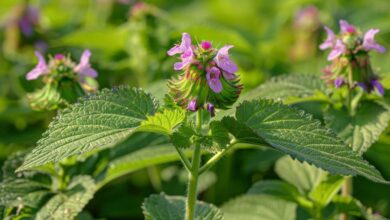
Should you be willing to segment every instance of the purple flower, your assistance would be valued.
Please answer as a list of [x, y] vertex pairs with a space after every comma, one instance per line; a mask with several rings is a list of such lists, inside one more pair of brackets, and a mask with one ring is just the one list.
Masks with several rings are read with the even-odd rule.
[[368, 51], [371, 50], [375, 50], [380, 53], [383, 53], [387, 50], [381, 45], [377, 44], [374, 38], [375, 36], [379, 31], [379, 29], [370, 29], [365, 33], [363, 43], [363, 48]]
[[211, 42], [207, 41], [202, 41], [201, 46], [203, 49], [207, 50], [211, 48], [212, 46]]
[[340, 88], [344, 83], [344, 79], [340, 77], [336, 78], [334, 81], [334, 85], [336, 88]]
[[176, 54], [182, 54], [186, 52], [190, 49], [191, 49], [191, 38], [189, 34], [187, 33], [183, 33], [182, 36], [182, 41], [180, 45], [177, 44], [168, 51], [167, 54], [170, 56], [172, 56]]
[[346, 47], [342, 41], [343, 40], [338, 39], [335, 44], [328, 56], [328, 59], [329, 61], [333, 60], [337, 58], [341, 55], [346, 52]]
[[215, 116], [215, 109], [213, 104], [209, 103], [208, 103], [206, 107], [207, 109], [208, 112], [209, 110], [211, 117], [213, 117]]
[[197, 103], [196, 99], [191, 100], [188, 104], [187, 109], [193, 112], [197, 111]]
[[216, 93], [220, 93], [222, 90], [222, 84], [219, 78], [220, 78], [221, 72], [218, 67], [211, 67], [207, 72], [206, 77], [210, 88]]
[[327, 48], [332, 48], [334, 46], [336, 39], [336, 37], [334, 33], [331, 29], [326, 26], [324, 26], [325, 31], [326, 29], [327, 35], [327, 39], [318, 47], [322, 50], [329, 49]]
[[35, 67], [35, 68], [31, 70], [31, 71], [27, 73], [26, 78], [28, 80], [34, 80], [38, 78], [40, 76], [48, 73], [49, 70], [47, 65], [45, 59], [41, 53], [37, 51], [35, 51], [35, 55], [36, 55], [38, 59], [38, 63]]
[[91, 54], [92, 53], [88, 50], [84, 50], [84, 51], [80, 59], [80, 63], [74, 68], [74, 71], [78, 73], [83, 77], [87, 76], [95, 78], [97, 77], [97, 72], [92, 68], [91, 67], [89, 61]]
[[354, 33], [356, 32], [356, 28], [352, 25], [348, 23], [348, 22], [344, 20], [340, 20], [339, 22], [341, 31], [343, 34], [346, 33]]
[[216, 62], [217, 66], [221, 68], [224, 72], [223, 75], [224, 73], [225, 78], [230, 79], [234, 78], [235, 77], [234, 73], [238, 71], [238, 68], [236, 64], [231, 60], [230, 61], [229, 55], [228, 53], [229, 49], [233, 47], [232, 45], [229, 45], [225, 46], [220, 49], [219, 50], [214, 60]]
[[176, 62], [174, 65], [174, 70], [180, 70], [186, 67], [192, 63], [193, 61], [194, 55], [192, 47], [189, 47], [185, 52], [181, 54], [181, 62]]
[[384, 90], [383, 86], [377, 79], [373, 79], [372, 81], [371, 79], [371, 84], [373, 88], [374, 88], [383, 96], [385, 91]]

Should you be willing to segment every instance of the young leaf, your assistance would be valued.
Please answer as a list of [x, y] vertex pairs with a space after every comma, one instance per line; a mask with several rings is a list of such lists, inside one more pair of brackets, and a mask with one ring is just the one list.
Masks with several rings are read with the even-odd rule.
[[301, 161], [305, 161], [318, 167], [336, 174], [349, 175], [361, 175], [374, 181], [384, 183], [388, 183], [374, 167], [364, 160], [355, 152], [350, 149], [329, 130], [324, 128], [319, 121], [312, 119], [310, 115], [304, 113], [296, 109], [268, 100], [256, 100], [250, 102], [246, 101], [237, 108], [236, 115], [236, 120], [245, 125], [249, 128], [259, 137], [273, 147], [294, 157]]
[[69, 220], [73, 220], [79, 213], [88, 202], [92, 198], [96, 188], [94, 182], [92, 178], [88, 176], [76, 176], [70, 183], [65, 193], [61, 193], [57, 194], [53, 197], [37, 212], [35, 220], [56, 219]]
[[307, 193], [311, 191], [312, 189], [316, 188], [319, 183], [323, 180], [327, 173], [321, 169], [315, 167], [310, 165], [305, 162], [302, 163], [298, 161], [294, 160], [288, 156], [284, 156], [277, 161], [275, 165], [275, 171], [281, 179], [293, 185], [298, 188], [300, 192]]
[[38, 141], [37, 147], [28, 155], [23, 165], [17, 170], [19, 171], [27, 169], [54, 161], [58, 161], [72, 155], [79, 154], [99, 148], [106, 147], [121, 142], [131, 135], [144, 119], [155, 112], [157, 108], [155, 101], [152, 97], [141, 90], [125, 87], [115, 89], [111, 90], [105, 89], [92, 96], [83, 99], [78, 103], [71, 106], [60, 113], [49, 126], [49, 129], [43, 135], [42, 139]]
[[[162, 194], [158, 195], [152, 195], [145, 199], [142, 207], [144, 215], [146, 220], [180, 220], [184, 219], [185, 213], [185, 197], [177, 196], [169, 196]], [[206, 202], [197, 201], [195, 211], [195, 220], [222, 220], [223, 218], [222, 212], [216, 207], [214, 205], [205, 203]]]
[[159, 112], [152, 116], [148, 116], [146, 121], [141, 122], [141, 124], [137, 130], [138, 131], [150, 132], [162, 134], [168, 136], [172, 134], [174, 128], [184, 121], [185, 117], [185, 112], [181, 109], [174, 109], [172, 110], [166, 109], [161, 113]]
[[225, 220], [236, 220], [240, 219], [251, 220], [296, 220], [296, 211], [297, 205], [293, 202], [288, 201], [273, 196], [267, 195], [252, 195], [244, 195], [230, 201], [223, 205], [220, 209], [223, 211]]
[[353, 150], [358, 152], [359, 154], [363, 154], [373, 143], [377, 141], [382, 132], [384, 131], [387, 126], [390, 119], [390, 110], [374, 102], [363, 102], [354, 116], [350, 116], [347, 111], [343, 110], [329, 109], [325, 114], [325, 122], [331, 129], [337, 133], [339, 137], [352, 147]]

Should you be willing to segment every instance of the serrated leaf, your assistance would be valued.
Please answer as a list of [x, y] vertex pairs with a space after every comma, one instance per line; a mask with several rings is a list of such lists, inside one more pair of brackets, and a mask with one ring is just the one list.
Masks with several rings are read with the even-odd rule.
[[300, 192], [306, 193], [310, 192], [312, 189], [316, 188], [319, 183], [324, 179], [327, 173], [321, 169], [312, 166], [305, 162], [302, 163], [296, 160], [294, 160], [289, 156], [284, 156], [277, 161], [275, 165], [275, 171], [281, 179], [293, 185], [298, 188]]
[[225, 220], [236, 220], [240, 219], [251, 220], [296, 220], [296, 211], [297, 205], [293, 202], [288, 201], [272, 196], [259, 194], [261, 195], [244, 195], [230, 201], [223, 205], [220, 209], [223, 211]]
[[220, 148], [224, 148], [230, 143], [230, 139], [228, 131], [223, 125], [220, 121], [213, 121], [210, 123], [210, 127], [211, 135], [213, 140]]
[[[144, 215], [146, 220], [183, 220], [185, 215], [185, 208], [186, 198], [181, 196], [169, 196], [162, 194], [158, 195], [152, 195], [145, 200], [142, 207]], [[223, 216], [222, 212], [216, 207], [214, 205], [199, 201], [197, 201], [195, 211], [195, 220], [222, 220]]]
[[345, 180], [342, 176], [334, 176], [329, 175], [329, 176], [310, 192], [309, 197], [319, 205], [323, 207], [327, 206], [331, 201], [335, 195], [339, 192]]
[[176, 147], [181, 148], [187, 148], [191, 147], [192, 143], [191, 138], [195, 135], [195, 131], [194, 130], [191, 126], [184, 123], [174, 130], [174, 131], [170, 137], [170, 140], [172, 144]]
[[146, 121], [141, 122], [141, 124], [137, 129], [137, 131], [140, 131], [157, 133], [165, 135], [171, 135], [175, 127], [176, 127], [181, 123], [183, 122], [186, 116], [184, 111], [181, 109], [175, 109], [171, 110], [165, 108], [163, 112], [159, 112], [152, 116], [148, 116]]
[[390, 119], [390, 110], [374, 102], [363, 102], [359, 107], [355, 115], [351, 117], [346, 110], [337, 110], [332, 108], [325, 112], [325, 122], [331, 129], [337, 133], [339, 137], [352, 147], [352, 149], [356, 151], [361, 154], [368, 150], [371, 145], [376, 142], [381, 134], [386, 128]]
[[299, 110], [272, 101], [264, 100], [247, 101], [243, 103], [237, 108], [236, 115], [237, 121], [244, 124], [271, 146], [300, 160], [304, 161], [335, 174], [350, 175], [361, 175], [374, 181], [384, 183], [388, 183], [374, 167], [364, 160], [355, 152], [350, 149], [329, 130], [324, 128], [319, 121], [313, 120], [311, 116]]
[[105, 89], [98, 93], [89, 97], [81, 99], [80, 102], [71, 106], [60, 113], [49, 126], [49, 128], [38, 142], [37, 146], [27, 157], [23, 165], [17, 170], [19, 171], [27, 169], [54, 161], [55, 162], [70, 156], [105, 147], [119, 143], [131, 135], [136, 127], [149, 115], [153, 114], [157, 108], [155, 101], [152, 97], [141, 90], [127, 87], [122, 87], [111, 90]]
[[96, 188], [94, 181], [90, 176], [77, 176], [70, 182], [65, 193], [61, 193], [57, 194], [53, 197], [37, 212], [35, 220], [44, 220], [48, 219], [59, 220], [72, 220], [81, 212], [83, 208], [89, 201], [93, 196], [95, 192]]
[[235, 137], [238, 142], [243, 143], [261, 145], [261, 144], [266, 145], [268, 145], [267, 144], [264, 140], [248, 127], [246, 125], [239, 122], [232, 117], [224, 117], [221, 122], [222, 122], [223, 126]]

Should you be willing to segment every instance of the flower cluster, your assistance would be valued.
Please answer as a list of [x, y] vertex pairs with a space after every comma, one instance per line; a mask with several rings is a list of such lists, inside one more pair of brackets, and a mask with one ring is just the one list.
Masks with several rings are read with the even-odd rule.
[[82, 55], [78, 64], [74, 63], [69, 56], [65, 56], [64, 54], [55, 54], [53, 58], [51, 55], [48, 64], [43, 56], [39, 51], [34, 52], [38, 59], [38, 64], [31, 71], [27, 73], [26, 78], [28, 80], [35, 80], [42, 76], [42, 80], [45, 85], [42, 89], [28, 95], [28, 98], [32, 107], [37, 110], [46, 109], [55, 109], [62, 105], [66, 105], [67, 103], [75, 101], [79, 96], [83, 95], [87, 92], [91, 92], [97, 90], [96, 82], [92, 79], [97, 77], [97, 73], [90, 65], [89, 61], [91, 54], [90, 50], [85, 50]]
[[370, 29], [364, 34], [357, 28], [344, 20], [340, 20], [340, 34], [336, 35], [329, 27], [324, 27], [328, 35], [325, 41], [320, 46], [320, 50], [332, 49], [328, 55], [328, 60], [333, 62], [332, 64], [324, 69], [325, 76], [324, 77], [329, 84], [333, 84], [337, 88], [347, 84], [351, 90], [357, 86], [358, 86], [368, 92], [372, 92], [375, 88], [382, 96], [384, 94], [384, 90], [379, 80], [378, 76], [375, 75], [371, 66], [368, 52], [373, 50], [380, 53], [384, 53], [386, 50], [383, 46], [378, 44], [374, 39], [375, 35], [380, 31], [377, 29]]
[[239, 79], [236, 73], [238, 69], [237, 65], [229, 58], [229, 50], [234, 46], [227, 45], [219, 49], [213, 48], [211, 42], [207, 41], [203, 41], [197, 45], [193, 45], [189, 33], [182, 33], [182, 44], [177, 44], [167, 52], [169, 56], [180, 55], [180, 61], [174, 64], [174, 70], [184, 72], [177, 78], [170, 80], [169, 84], [170, 92], [176, 103], [183, 107], [191, 111], [196, 111], [200, 108], [204, 108], [210, 112], [211, 116], [214, 116], [216, 108], [221, 109], [226, 109], [232, 105], [237, 99], [242, 89], [242, 85], [239, 84]]

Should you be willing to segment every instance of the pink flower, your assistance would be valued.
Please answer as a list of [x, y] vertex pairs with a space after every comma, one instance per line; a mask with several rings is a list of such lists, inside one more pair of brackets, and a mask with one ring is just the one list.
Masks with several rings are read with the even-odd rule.
[[336, 39], [336, 37], [334, 33], [331, 29], [326, 26], [324, 26], [325, 31], [326, 29], [327, 35], [327, 39], [318, 47], [322, 50], [329, 49], [327, 48], [332, 48], [334, 46]]
[[194, 55], [192, 47], [190, 47], [185, 52], [181, 54], [181, 62], [176, 62], [174, 65], [174, 70], [180, 70], [186, 67], [192, 63], [193, 61]]
[[191, 100], [188, 104], [187, 109], [193, 112], [197, 111], [197, 103], [196, 99]]
[[348, 21], [342, 20], [339, 21], [340, 27], [342, 34], [347, 33], [355, 33], [357, 31], [355, 27], [347, 22]]
[[189, 34], [187, 33], [183, 33], [182, 36], [182, 41], [180, 45], [177, 44], [168, 51], [167, 54], [170, 56], [172, 56], [176, 54], [182, 54], [189, 50], [191, 47], [191, 38]]
[[346, 52], [346, 47], [342, 41], [343, 40], [338, 39], [335, 44], [328, 56], [328, 59], [329, 61], [333, 60], [337, 58], [341, 55]]
[[216, 67], [211, 67], [207, 72], [206, 77], [210, 88], [216, 93], [220, 93], [222, 90], [222, 84], [220, 80], [221, 73], [220, 69]]
[[363, 48], [368, 51], [371, 50], [375, 50], [380, 53], [383, 53], [387, 50], [381, 45], [377, 44], [374, 38], [375, 36], [379, 31], [379, 29], [370, 29], [365, 33], [363, 43]]
[[238, 67], [237, 66], [230, 58], [228, 53], [229, 49], [233, 47], [232, 45], [228, 45], [226, 46], [225, 46], [220, 49], [219, 50], [214, 60], [219, 68], [220, 68], [224, 71], [224, 75], [227, 79], [231, 79], [235, 77], [234, 73], [238, 71]]
[[26, 78], [28, 80], [34, 80], [38, 78], [40, 76], [48, 73], [49, 70], [47, 65], [45, 59], [41, 53], [37, 51], [35, 51], [35, 54], [38, 58], [38, 63], [35, 67], [35, 68], [31, 70], [31, 71], [27, 73]]
[[203, 49], [207, 50], [211, 48], [212, 46], [211, 42], [207, 41], [202, 41], [201, 46]]
[[84, 51], [80, 59], [80, 63], [74, 68], [74, 71], [80, 74], [80, 76], [84, 77], [87, 76], [95, 78], [97, 77], [97, 72], [92, 68], [91, 67], [89, 61], [91, 54], [92, 53], [88, 50], [84, 50]]

